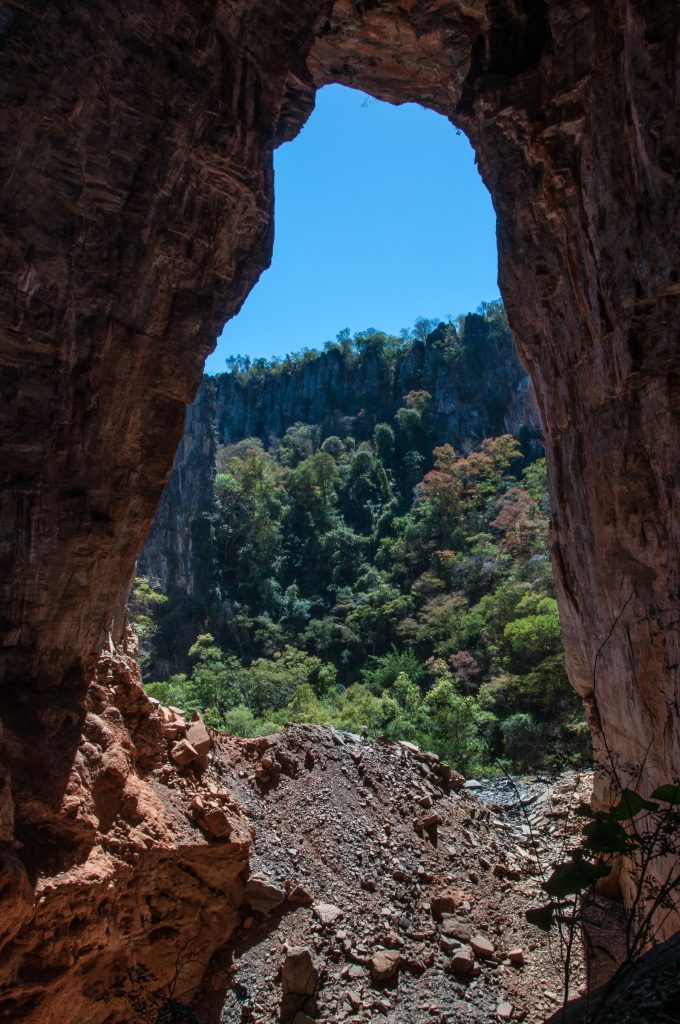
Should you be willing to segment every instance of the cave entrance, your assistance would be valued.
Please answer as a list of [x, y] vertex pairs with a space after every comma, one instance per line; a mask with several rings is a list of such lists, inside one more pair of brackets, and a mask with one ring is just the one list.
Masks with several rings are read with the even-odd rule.
[[[158, 581], [168, 603], [155, 608], [156, 633], [148, 634], [142, 654], [149, 691], [166, 704], [196, 706], [223, 731], [245, 735], [276, 730], [286, 720], [322, 722], [433, 748], [460, 772], [480, 772], [501, 756], [518, 770], [557, 765], [575, 753], [585, 759], [587, 743], [573, 726], [583, 718], [565, 672], [547, 543], [548, 503], [537, 413], [497, 292], [493, 209], [476, 171], [469, 143], [440, 116], [413, 104], [398, 108], [342, 86], [320, 90], [315, 111], [299, 136], [281, 149], [275, 166], [277, 235], [272, 264], [221, 338], [189, 420], [175, 471], [142, 555], [133, 608], [143, 630], [154, 608], [147, 581]], [[535, 700], [537, 689], [553, 699]]]
[[[388, 101], [415, 100], [456, 120], [472, 141], [498, 217], [501, 289], [522, 356], [537, 388], [551, 471], [555, 562], [571, 679], [587, 702], [597, 744], [615, 753], [637, 786], [640, 765], [648, 773], [644, 793], [677, 777], [680, 762], [678, 620], [678, 278], [673, 238], [678, 236], [677, 11], [673, 0], [579, 4], [500, 0], [461, 4], [338, 2], [331, 6], [286, 0], [246, 4], [144, 6], [94, 17], [87, 4], [43, 18], [37, 5], [13, 5], [3, 21], [3, 65], [7, 109], [3, 183], [3, 422], [7, 424], [2, 527], [2, 668], [4, 681], [2, 823], [9, 846], [30, 865], [39, 849], [97, 838], [86, 800], [69, 800], [67, 819], [61, 797], [82, 773], [74, 764], [82, 743], [83, 696], [104, 646], [103, 674], [118, 643], [129, 574], [156, 509], [216, 327], [239, 307], [268, 260], [271, 218], [271, 150], [303, 124], [316, 88], [332, 82], [358, 86]], [[8, 977], [54, 978], [55, 946], [33, 931], [11, 945]], [[60, 1016], [64, 1005], [92, 1007], [78, 983], [35, 991], [44, 1015]], [[19, 912], [5, 918], [33, 928], [24, 870], [15, 859]], [[132, 948], [128, 921], [123, 921], [109, 949]], [[93, 686], [94, 707], [120, 697]], [[37, 821], [41, 828], [22, 849], [21, 838]], [[597, 797], [605, 804], [611, 795], [600, 779]], [[666, 935], [677, 926], [677, 914], [664, 920]], [[158, 894], [157, 872], [150, 871], [151, 897]], [[36, 965], [23, 955], [42, 949]]]

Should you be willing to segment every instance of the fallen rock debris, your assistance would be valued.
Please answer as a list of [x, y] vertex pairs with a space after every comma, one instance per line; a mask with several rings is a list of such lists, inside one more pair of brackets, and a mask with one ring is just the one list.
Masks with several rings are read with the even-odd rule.
[[[308, 1024], [421, 1024], [491, 1024], [494, 1020], [542, 1022], [554, 1006], [547, 994], [561, 989], [561, 967], [549, 951], [547, 937], [525, 922], [524, 909], [541, 899], [539, 862], [548, 869], [565, 829], [577, 828], [567, 809], [589, 790], [590, 778], [572, 773], [556, 779], [521, 781], [515, 789], [503, 781], [469, 786], [437, 758], [409, 743], [365, 742], [360, 737], [323, 727], [294, 725], [269, 738], [242, 740], [215, 734], [207, 779], [252, 823], [254, 834], [243, 910], [244, 927], [231, 944], [233, 979], [248, 996], [237, 999], [231, 989], [224, 994], [220, 1024]], [[200, 808], [193, 816], [204, 830], [212, 819]]]

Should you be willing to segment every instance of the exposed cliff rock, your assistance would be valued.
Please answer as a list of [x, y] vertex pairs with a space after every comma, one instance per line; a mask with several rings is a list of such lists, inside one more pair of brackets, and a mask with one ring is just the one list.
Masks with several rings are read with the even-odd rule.
[[[202, 556], [204, 533], [210, 528], [204, 517], [212, 507], [215, 461], [217, 415], [215, 382], [211, 377], [205, 377], [187, 414], [185, 431], [175, 459], [172, 473], [139, 559], [137, 573], [159, 581], [171, 604], [172, 614], [167, 626], [169, 636], [175, 637], [168, 646], [186, 647], [197, 634], [204, 615], [205, 600], [213, 585], [208, 566]], [[156, 663], [155, 669], [160, 679], [179, 669], [179, 663], [166, 661]]]
[[[219, 2], [50, 5], [40, 0], [13, 0], [2, 10], [1, 279], [3, 434], [0, 591], [5, 764], [0, 821], [8, 837], [13, 814], [26, 837], [19, 857], [39, 878], [48, 874], [47, 853], [86, 846], [93, 826], [77, 814], [57, 821], [56, 811], [86, 722], [83, 695], [113, 622], [119, 639], [129, 576], [169, 474], [204, 358], [226, 318], [237, 310], [271, 255], [273, 146], [299, 131], [321, 83], [345, 82], [392, 101], [416, 100], [454, 120], [471, 137], [498, 216], [501, 289], [521, 355], [534, 384], [546, 434], [555, 522], [554, 552], [569, 673], [588, 705], [598, 751], [607, 747], [622, 769], [644, 765], [650, 788], [679, 774], [679, 599], [680, 299], [677, 254], [680, 223], [677, 5], [671, 0], [473, 0], [469, 3], [257, 0], [246, 5]], [[24, 985], [46, 985], [53, 958], [41, 975], [27, 963]], [[24, 884], [8, 888], [20, 916], [24, 915]], [[18, 977], [11, 998], [24, 998]]]
[[216, 421], [215, 388], [211, 378], [204, 378], [195, 400], [188, 409], [184, 434], [176, 455], [172, 473], [140, 558], [140, 571], [173, 583], [189, 596], [193, 596], [196, 583], [191, 523], [211, 508], [213, 493], [214, 461], [216, 445], [215, 430]]
[[529, 381], [519, 363], [509, 331], [472, 313], [465, 319], [465, 341], [458, 359], [445, 351], [447, 330], [443, 324], [424, 341], [411, 342], [395, 359], [393, 367], [370, 346], [361, 358], [347, 358], [336, 348], [289, 371], [249, 375], [244, 379], [236, 374], [222, 374], [215, 377], [217, 434], [221, 443], [230, 443], [252, 435], [267, 443], [297, 422], [319, 424], [323, 435], [352, 433], [359, 441], [370, 437], [376, 422], [391, 420], [410, 390], [425, 390], [433, 396], [431, 435], [433, 444], [472, 445], [491, 435], [539, 429], [537, 410], [531, 399]]
[[[135, 638], [128, 632], [124, 644], [102, 654], [82, 706], [56, 700], [37, 709], [20, 697], [5, 719], [3, 757], [11, 766], [16, 804], [15, 835], [4, 856], [4, 913], [0, 932], [0, 1019], [10, 1021], [149, 1021], [166, 1000], [194, 994], [215, 951], [226, 944], [239, 919], [239, 907], [244, 901], [252, 833], [236, 803], [212, 794], [203, 769], [179, 770], [170, 756], [171, 744], [160, 708], [146, 697], [140, 682]], [[192, 821], [191, 801], [202, 794], [205, 802], [218, 799], [229, 827], [219, 843]]]

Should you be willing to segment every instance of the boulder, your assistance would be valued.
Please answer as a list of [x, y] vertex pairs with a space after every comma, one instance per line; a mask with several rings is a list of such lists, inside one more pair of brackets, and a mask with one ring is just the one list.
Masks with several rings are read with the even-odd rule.
[[232, 823], [223, 810], [216, 808], [211, 808], [202, 815], [202, 822], [205, 826], [205, 829], [217, 838], [224, 838], [230, 835], [232, 830]]
[[198, 757], [198, 753], [191, 743], [186, 739], [182, 739], [173, 745], [171, 752], [171, 757], [179, 767], [184, 767], [191, 763]]
[[314, 912], [321, 924], [325, 926], [332, 925], [337, 919], [341, 917], [343, 912], [337, 907], [333, 905], [325, 903], [319, 903], [314, 905]]
[[245, 890], [245, 900], [254, 910], [259, 911], [266, 915], [270, 913], [285, 900], [285, 892], [263, 875], [253, 875], [248, 880]]
[[186, 738], [188, 741], [196, 750], [198, 757], [203, 757], [209, 752], [212, 746], [212, 742], [203, 721], [200, 719], [190, 722], [187, 727]]
[[310, 996], [315, 993], [319, 980], [319, 972], [314, 964], [310, 950], [306, 947], [293, 947], [288, 950], [282, 968], [282, 981], [284, 994], [293, 994], [303, 996]]
[[451, 967], [455, 974], [466, 977], [473, 973], [475, 966], [475, 959], [473, 951], [469, 947], [465, 947], [455, 952], [451, 961]]
[[457, 906], [456, 896], [452, 893], [444, 891], [435, 895], [431, 899], [431, 910], [434, 915], [440, 916], [454, 912]]
[[291, 886], [287, 893], [287, 900], [292, 903], [303, 904], [310, 904], [313, 902], [313, 898], [309, 891], [303, 886], [299, 884], [296, 884]]
[[493, 957], [495, 950], [495, 948], [488, 938], [480, 934], [475, 934], [470, 940], [470, 945], [476, 956], [484, 959], [487, 958]]
[[393, 950], [382, 950], [375, 954], [369, 959], [368, 964], [372, 980], [376, 983], [383, 983], [389, 980], [395, 975], [399, 968], [401, 961], [401, 955], [399, 951]]
[[452, 915], [446, 914], [442, 920], [442, 934], [447, 937], [454, 938], [461, 942], [470, 942], [472, 935], [472, 928], [469, 922], [464, 919]]

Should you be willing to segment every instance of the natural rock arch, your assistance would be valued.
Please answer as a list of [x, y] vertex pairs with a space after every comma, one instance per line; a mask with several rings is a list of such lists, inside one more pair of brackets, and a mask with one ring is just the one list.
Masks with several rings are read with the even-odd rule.
[[[105, 0], [72, 8], [31, 0], [2, 14], [4, 117], [0, 150], [2, 195], [1, 274], [3, 429], [0, 592], [7, 777], [0, 818], [4, 839], [11, 844], [13, 811], [25, 830], [59, 799], [80, 734], [80, 701], [103, 645], [119, 640], [126, 588], [181, 437], [184, 409], [198, 386], [204, 356], [269, 261], [272, 235], [272, 148], [298, 131], [313, 104], [314, 88], [330, 81], [353, 85], [392, 101], [415, 100], [449, 117], [471, 140], [497, 212], [501, 290], [522, 357], [533, 379], [545, 428], [555, 522], [554, 556], [570, 675], [587, 704], [597, 748], [603, 737], [622, 762], [645, 764], [650, 785], [678, 774], [680, 764], [678, 451], [680, 438], [678, 229], [680, 225], [677, 6], [670, 0], [414, 0], [213, 2], [169, 5], [148, 0], [122, 11]], [[37, 747], [45, 763], [64, 762], [53, 785], [25, 769]]]

